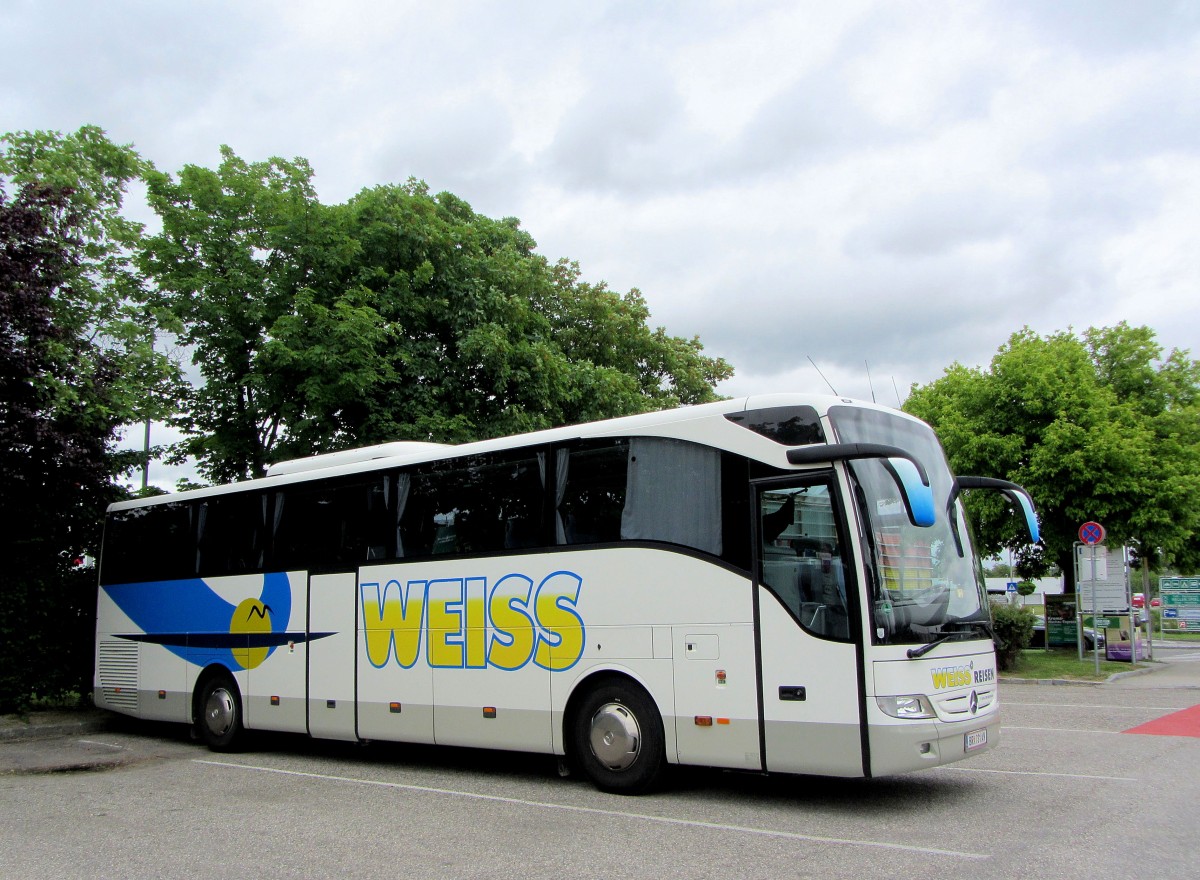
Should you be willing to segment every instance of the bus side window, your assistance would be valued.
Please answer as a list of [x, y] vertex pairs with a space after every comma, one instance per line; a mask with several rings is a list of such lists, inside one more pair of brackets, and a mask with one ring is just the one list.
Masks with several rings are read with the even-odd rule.
[[630, 441], [625, 502], [621, 522], [621, 540], [651, 540], [677, 544], [720, 556], [722, 552], [721, 484], [721, 459], [718, 451], [701, 445], [679, 440], [656, 438], [634, 438]]
[[628, 441], [622, 440], [559, 451], [557, 456], [557, 522], [558, 542], [562, 544], [586, 544], [618, 542], [621, 537], [621, 517], [625, 505], [628, 459]]
[[202, 576], [221, 576], [262, 570], [264, 562], [263, 541], [266, 522], [266, 495], [259, 493], [210, 497], [201, 501], [198, 508], [197, 541], [195, 557], [198, 573]]
[[760, 503], [760, 578], [805, 629], [824, 638], [849, 639], [849, 622], [846, 591], [846, 572], [841, 555], [835, 516], [828, 484], [815, 484], [762, 491]]
[[407, 482], [409, 487], [405, 495], [405, 503], [397, 512], [398, 552], [399, 558], [421, 558], [432, 554], [436, 527], [432, 510], [434, 481], [430, 475], [419, 473], [406, 473], [399, 475], [401, 483]]
[[478, 456], [427, 466], [399, 477], [402, 484], [407, 479], [411, 486], [398, 521], [400, 552], [404, 558], [461, 554], [478, 554], [544, 546], [548, 543], [543, 526], [545, 495], [541, 466], [535, 454], [526, 453], [518, 457], [498, 456]]
[[366, 480], [361, 479], [335, 484], [295, 485], [275, 494], [273, 567], [282, 570], [321, 570], [353, 567], [371, 559], [388, 558], [395, 554], [393, 520], [388, 508], [392, 502], [392, 487], [387, 477], [379, 475]]
[[[690, 442], [669, 439], [636, 437], [627, 439], [599, 441], [556, 451], [556, 526], [559, 544], [598, 544], [625, 541], [651, 541], [676, 544], [721, 557], [727, 520], [721, 500], [726, 469], [736, 474], [736, 466], [727, 468], [721, 452]], [[749, 556], [747, 541], [744, 535], [734, 552], [743, 561]], [[744, 482], [736, 479], [734, 492], [744, 492]], [[739, 525], [747, 532], [744, 519]]]
[[197, 503], [168, 502], [157, 506], [133, 508], [112, 514], [106, 523], [105, 550], [102, 559], [101, 580], [107, 584], [179, 579], [196, 576], [195, 523]]

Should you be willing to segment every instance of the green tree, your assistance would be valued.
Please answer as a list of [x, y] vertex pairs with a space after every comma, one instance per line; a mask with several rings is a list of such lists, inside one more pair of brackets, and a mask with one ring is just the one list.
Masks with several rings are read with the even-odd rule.
[[[64, 189], [27, 183], [11, 204], [0, 186], [0, 497], [3, 501], [0, 553], [5, 565], [0, 580], [0, 712], [23, 708], [33, 695], [54, 696], [82, 688], [90, 668], [91, 623], [95, 605], [95, 592], [76, 572], [76, 560], [95, 550], [104, 506], [115, 497], [107, 454], [116, 428], [113, 400], [118, 372], [113, 355], [56, 322], [55, 299], [67, 289], [83, 244], [82, 230]], [[69, 400], [62, 393], [63, 387], [73, 389]]]
[[260, 476], [269, 461], [387, 440], [410, 439], [462, 442], [594, 418], [714, 399], [713, 385], [731, 372], [725, 361], [704, 357], [699, 342], [679, 339], [648, 327], [646, 306], [637, 290], [623, 296], [580, 282], [576, 266], [547, 263], [517, 220], [485, 218], [449, 192], [432, 196], [421, 181], [366, 189], [341, 206], [320, 206], [311, 189], [311, 169], [301, 160], [247, 164], [225, 149], [218, 171], [187, 167], [176, 181], [164, 174], [150, 177], [151, 202], [163, 218], [163, 234], [150, 240], [145, 263], [166, 302], [185, 325], [184, 340], [193, 345], [204, 382], [182, 424], [204, 475], [217, 480]]
[[732, 373], [725, 361], [704, 357], [699, 340], [683, 340], [648, 326], [649, 312], [638, 290], [622, 295], [580, 281], [578, 267], [565, 261], [552, 265], [535, 253], [535, 242], [514, 217], [496, 220], [474, 213], [465, 202], [446, 192], [432, 197], [422, 183], [410, 180], [406, 185], [366, 189], [345, 206], [349, 234], [361, 248], [345, 288], [362, 291], [361, 300], [372, 302], [391, 334], [391, 348], [378, 372], [386, 377], [366, 399], [367, 412], [357, 420], [356, 443], [401, 438], [457, 442], [715, 399], [714, 384]]
[[375, 350], [375, 381], [355, 400], [341, 400], [337, 408], [310, 408], [317, 446], [329, 443], [323, 425], [338, 424], [341, 435], [334, 442], [361, 443], [400, 438], [458, 442], [553, 425], [555, 403], [570, 384], [566, 363], [553, 337], [553, 325], [536, 307], [546, 296], [551, 282], [544, 260], [534, 254], [534, 242], [514, 219], [495, 220], [475, 213], [464, 201], [446, 192], [432, 197], [422, 183], [410, 180], [407, 184], [366, 189], [338, 209], [339, 218], [356, 248], [340, 288], [355, 298], [355, 304], [372, 307], [387, 337]]
[[[14, 185], [48, 187], [65, 197], [65, 202], [42, 203], [39, 209], [49, 212], [47, 223], [60, 232], [68, 227], [73, 240], [69, 258], [50, 303], [57, 334], [66, 340], [84, 340], [90, 343], [73, 355], [85, 359], [77, 363], [73, 383], [56, 383], [53, 393], [60, 406], [97, 405], [85, 399], [88, 380], [102, 371], [116, 370], [104, 407], [116, 425], [166, 417], [178, 404], [178, 368], [163, 351], [155, 351], [155, 338], [172, 329], [150, 305], [144, 281], [133, 260], [142, 242], [143, 226], [122, 216], [126, 189], [151, 168], [130, 145], [116, 145], [97, 126], [83, 126], [77, 132], [21, 131], [0, 135], [0, 175]], [[135, 457], [110, 455], [115, 472], [130, 466]], [[70, 224], [64, 224], [65, 212], [70, 212]]]
[[144, 285], [132, 261], [142, 229], [120, 215], [126, 187], [147, 167], [130, 146], [114, 145], [98, 127], [86, 126], [74, 133], [17, 132], [0, 135], [0, 493], [5, 523], [0, 532], [0, 554], [5, 559], [0, 624], [0, 706], [23, 706], [30, 698], [85, 690], [90, 679], [95, 573], [75, 562], [96, 554], [104, 507], [121, 493], [111, 478], [135, 464], [139, 455], [115, 450], [121, 427], [171, 411], [176, 368], [154, 345], [158, 322], [146, 306]]
[[1138, 503], [1131, 515], [1127, 541], [1134, 549], [1142, 570], [1143, 592], [1149, 593], [1149, 570], [1166, 562], [1188, 571], [1200, 568], [1200, 543], [1196, 539], [1200, 518], [1195, 511], [1200, 492], [1200, 362], [1190, 359], [1187, 352], [1173, 350], [1165, 356], [1150, 327], [1131, 327], [1123, 322], [1115, 327], [1086, 330], [1083, 338], [1101, 381], [1138, 415], [1150, 439], [1152, 462], [1142, 473], [1142, 483], [1135, 488]]
[[162, 220], [162, 233], [146, 239], [139, 265], [155, 281], [155, 303], [179, 322], [178, 342], [189, 348], [201, 378], [172, 422], [187, 435], [181, 452], [198, 458], [200, 472], [215, 482], [261, 476], [281, 435], [290, 390], [263, 365], [263, 352], [276, 321], [295, 312], [300, 292], [312, 283], [317, 260], [325, 258], [323, 212], [311, 183], [312, 171], [304, 160], [248, 163], [223, 146], [217, 171], [189, 164], [175, 177], [153, 170], [146, 174], [149, 203]]
[[1103, 522], [1114, 544], [1129, 543], [1178, 555], [1188, 552], [1200, 523], [1180, 502], [1180, 492], [1195, 494], [1197, 440], [1196, 365], [1179, 351], [1160, 361], [1152, 330], [1122, 326], [1088, 332], [1082, 340], [1070, 331], [1041, 337], [1026, 329], [1013, 335], [984, 370], [952, 365], [939, 380], [914, 390], [904, 408], [935, 426], [955, 471], [1007, 478], [1026, 486], [1038, 506], [1043, 538], [1040, 548], [1027, 545], [999, 495], [980, 493], [968, 500], [986, 551], [1007, 547], [1016, 553], [1018, 574], [1029, 577], [1056, 563], [1073, 585], [1072, 549], [1079, 525], [1089, 519]]
[[1023, 606], [994, 601], [991, 606], [993, 625], [995, 635], [998, 670], [1005, 671], [1013, 669], [1020, 657], [1020, 652], [1029, 646], [1036, 618], [1032, 611]]
[[732, 368], [723, 359], [705, 357], [699, 337], [688, 339], [670, 336], [663, 327], [649, 328], [650, 311], [640, 290], [634, 289], [623, 295], [610, 291], [604, 283], [592, 284], [581, 282], [579, 264], [562, 260], [553, 268], [555, 285], [545, 309], [555, 329], [555, 338], [575, 372], [571, 410], [563, 413], [560, 422], [592, 420], [614, 415], [703, 403], [716, 399], [713, 389], [716, 384], [732, 375]]

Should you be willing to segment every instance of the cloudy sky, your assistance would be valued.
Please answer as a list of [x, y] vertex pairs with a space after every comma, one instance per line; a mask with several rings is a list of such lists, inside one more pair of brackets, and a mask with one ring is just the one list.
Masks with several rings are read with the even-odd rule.
[[997, 2], [477, 2], [161, 2], [0, 0], [0, 131], [99, 125], [165, 170], [217, 162], [221, 143], [248, 159], [303, 156], [313, 164], [321, 200], [338, 203], [365, 187], [417, 177], [463, 198], [482, 214], [519, 217], [547, 257], [577, 259], [587, 280], [644, 291], [656, 323], [675, 335], [694, 336], [737, 368], [724, 393], [827, 389], [813, 362], [839, 393], [895, 405], [911, 384], [935, 380], [951, 362], [984, 365], [1011, 333], [1027, 325], [1040, 332], [1128, 322], [1153, 326], [1164, 346], [1200, 350], [1200, 4], [1186, 0]]

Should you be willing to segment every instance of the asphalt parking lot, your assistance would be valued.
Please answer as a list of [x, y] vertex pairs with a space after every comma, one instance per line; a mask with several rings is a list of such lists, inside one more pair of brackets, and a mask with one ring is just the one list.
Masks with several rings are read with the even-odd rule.
[[1172, 649], [1155, 671], [1093, 686], [1003, 682], [1004, 728], [1001, 746], [969, 762], [903, 776], [869, 780], [774, 777], [682, 768], [660, 792], [634, 799], [602, 794], [580, 779], [560, 777], [553, 759], [496, 752], [315, 742], [299, 737], [259, 737], [246, 752], [218, 756], [191, 742], [185, 730], [100, 716], [86, 729], [30, 736], [0, 732], [0, 877], [182, 877], [215, 870], [265, 877], [485, 877], [558, 878], [570, 871], [621, 877], [733, 876], [738, 877], [1092, 877], [1098, 873], [1160, 878], [1195, 878], [1200, 825], [1193, 806], [1200, 797], [1200, 653], [1197, 649]]

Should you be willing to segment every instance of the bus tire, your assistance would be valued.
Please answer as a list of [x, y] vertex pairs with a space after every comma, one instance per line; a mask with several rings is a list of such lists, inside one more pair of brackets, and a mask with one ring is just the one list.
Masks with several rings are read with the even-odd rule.
[[659, 780], [665, 764], [664, 734], [661, 717], [651, 697], [640, 687], [632, 682], [610, 679], [591, 690], [579, 705], [572, 722], [571, 741], [574, 756], [586, 776], [602, 791], [623, 794], [638, 794], [647, 791]]
[[243, 731], [240, 693], [234, 679], [227, 673], [221, 672], [206, 678], [198, 692], [196, 718], [196, 724], [200, 737], [211, 750], [220, 752], [233, 750], [240, 741]]

